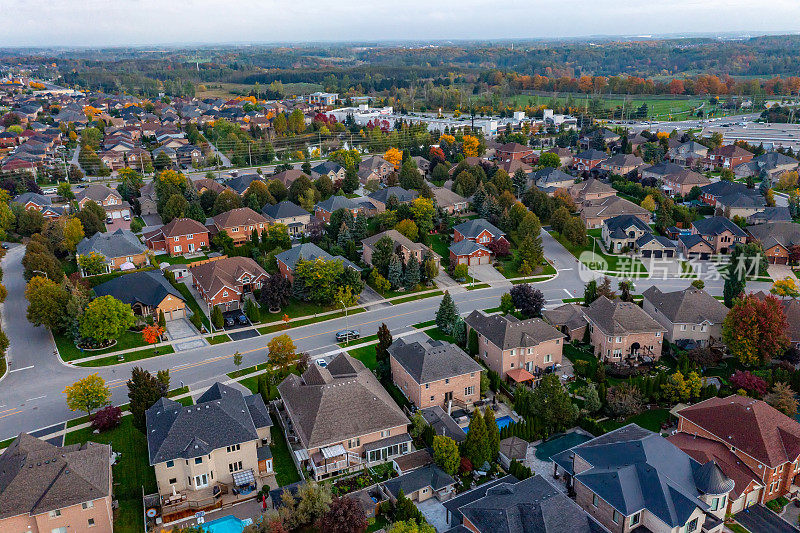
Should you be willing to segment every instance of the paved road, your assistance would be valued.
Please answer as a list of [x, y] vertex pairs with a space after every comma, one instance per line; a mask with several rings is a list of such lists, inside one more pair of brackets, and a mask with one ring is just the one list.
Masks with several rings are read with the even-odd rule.
[[[0, 384], [0, 440], [12, 437], [22, 431], [30, 431], [49, 426], [77, 415], [67, 410], [63, 393], [65, 386], [86, 375], [97, 372], [107, 381], [112, 389], [114, 403], [121, 404], [128, 402], [125, 383], [133, 366], [141, 366], [149, 370], [169, 369], [172, 377], [172, 386], [177, 387], [182, 382], [194, 390], [209, 386], [235, 369], [232, 360], [233, 353], [239, 351], [243, 356], [243, 367], [266, 361], [268, 341], [278, 333], [189, 350], [131, 363], [96, 369], [75, 367], [62, 364], [54, 356], [49, 334], [41, 328], [32, 328], [25, 320], [24, 284], [21, 272], [21, 248], [9, 252], [4, 261], [5, 277], [9, 294], [6, 302], [5, 329], [11, 341], [12, 372]], [[413, 324], [433, 319], [442, 297], [431, 297], [394, 306], [375, 309], [350, 316], [346, 325], [361, 330], [363, 336], [371, 334], [385, 322], [394, 334], [411, 331]], [[545, 255], [553, 261], [559, 275], [555, 279], [535, 284], [553, 306], [565, 298], [582, 296], [585, 280], [581, 278], [577, 260], [548, 234], [542, 232]], [[308, 351], [314, 357], [337, 350], [334, 334], [345, 328], [345, 318], [291, 329], [289, 333], [300, 351]], [[452, 296], [462, 313], [499, 306], [499, 297], [509, 289], [505, 286], [469, 291], [459, 288]], [[636, 289], [639, 293], [654, 284], [665, 290], [675, 290], [687, 287], [690, 281], [685, 279], [636, 280]], [[706, 287], [714, 296], [722, 293], [722, 280], [706, 280]], [[750, 284], [753, 291], [768, 288], [770, 284]], [[15, 370], [29, 365], [35, 366], [25, 370]]]

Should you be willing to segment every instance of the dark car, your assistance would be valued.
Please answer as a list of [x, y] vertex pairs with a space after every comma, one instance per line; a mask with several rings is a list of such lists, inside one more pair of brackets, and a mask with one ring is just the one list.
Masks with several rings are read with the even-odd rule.
[[224, 320], [225, 326], [227, 327], [231, 327], [235, 325], [235, 321], [233, 317], [231, 316], [226, 316]]
[[2, 243], [0, 246], [3, 249], [8, 250], [10, 249], [10, 245], [7, 243]]
[[360, 337], [360, 332], [357, 330], [344, 330], [336, 333], [336, 338], [337, 342], [346, 342], [350, 340], [357, 339]]
[[248, 325], [249, 323], [247, 318], [245, 314], [241, 314], [236, 317], [236, 319], [238, 324], [243, 325]]

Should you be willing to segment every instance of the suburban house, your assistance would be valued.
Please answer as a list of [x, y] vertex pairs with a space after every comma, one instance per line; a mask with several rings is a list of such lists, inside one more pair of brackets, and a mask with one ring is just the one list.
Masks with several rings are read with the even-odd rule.
[[479, 533], [520, 532], [553, 533], [603, 533], [609, 531], [576, 503], [543, 476], [536, 475], [520, 482], [511, 475], [489, 482], [461, 494], [444, 503], [447, 513], [447, 522], [452, 531]]
[[662, 292], [657, 286], [652, 286], [643, 292], [643, 298], [642, 309], [666, 329], [664, 336], [666, 340], [672, 343], [677, 343], [681, 341], [690, 341], [699, 346], [705, 346], [721, 339], [722, 323], [727, 315], [728, 309], [724, 304], [703, 290], [692, 287], [682, 290], [670, 292]]
[[491, 370], [499, 373], [502, 379], [508, 379], [514, 382], [534, 384], [547, 372], [556, 368], [562, 361], [563, 340], [565, 335], [539, 318], [520, 320], [513, 316], [488, 315], [476, 309], [466, 317], [465, 321], [468, 327], [468, 335], [472, 335], [473, 330], [477, 336], [479, 356]]
[[574, 494], [575, 502], [611, 532], [621, 533], [639, 529], [656, 533], [695, 532], [718, 533], [723, 532], [727, 498], [735, 485], [713, 461], [702, 465], [660, 435], [633, 424], [629, 424], [620, 428], [554, 455], [552, 459], [556, 470], [563, 471], [570, 494]]
[[[155, 185], [153, 181], [150, 181], [139, 189], [139, 196], [138, 201], [141, 216], [142, 215], [158, 214], [157, 205], [157, 195], [155, 189]], [[205, 180], [215, 183], [213, 180]], [[196, 180], [195, 185], [199, 187]]]
[[766, 209], [767, 206], [765, 197], [758, 194], [742, 194], [736, 193], [731, 195], [721, 197], [717, 199], [715, 212], [719, 215], [723, 215], [727, 218], [732, 218], [738, 216], [746, 219], [747, 218], [757, 214]]
[[437, 340], [408, 342], [399, 338], [389, 347], [390, 363], [393, 381], [405, 396], [418, 408], [437, 406], [450, 410], [452, 406], [464, 407], [470, 406], [480, 398], [480, 378], [482, 367], [465, 353], [461, 348], [451, 343]]
[[727, 476], [737, 480], [738, 498], [729, 502], [731, 512], [736, 512], [755, 503], [764, 503], [781, 496], [786, 496], [795, 491], [796, 476], [800, 471], [800, 423], [782, 413], [763, 401], [737, 395], [732, 395], [725, 398], [715, 397], [677, 411], [678, 425], [678, 435], [686, 435], [674, 444], [683, 447], [689, 440], [694, 447], [699, 447], [705, 442], [721, 444], [722, 448], [709, 444], [706, 448], [712, 462], [716, 462]]
[[583, 312], [583, 306], [573, 303], [567, 303], [551, 309], [547, 309], [543, 310], [542, 315], [545, 321], [556, 328], [564, 334], [569, 341], [576, 341], [580, 342], [584, 337], [588, 324]]
[[532, 182], [538, 189], [542, 190], [551, 195], [558, 189], [567, 189], [573, 185], [575, 181], [575, 177], [568, 174], [558, 169], [550, 167], [546, 167], [537, 171], [532, 174]]
[[695, 141], [689, 141], [673, 148], [668, 151], [667, 156], [672, 162], [688, 167], [692, 167], [701, 162], [708, 155], [708, 148], [705, 146]]
[[679, 233], [678, 238], [679, 249], [686, 259], [697, 259], [708, 260], [715, 252], [714, 247], [699, 234], [683, 233]]
[[568, 188], [568, 192], [575, 202], [579, 205], [587, 201], [600, 200], [616, 195], [616, 190], [609, 185], [592, 177], [586, 180], [576, 183]]
[[175, 218], [163, 226], [153, 231], [144, 234], [145, 243], [149, 249], [156, 251], [165, 251], [171, 256], [175, 256], [194, 253], [210, 245], [208, 228], [198, 221], [188, 218]]
[[597, 167], [601, 170], [612, 174], [621, 175], [627, 175], [638, 170], [640, 168], [645, 165], [643, 159], [635, 155], [629, 154], [624, 154], [620, 153], [606, 159], [601, 162]]
[[288, 200], [284, 200], [273, 205], [268, 204], [263, 207], [261, 212], [270, 224], [282, 224], [286, 226], [289, 237], [299, 237], [305, 234], [307, 228], [311, 220], [311, 214], [300, 206]]
[[752, 239], [760, 243], [764, 250], [766, 256], [769, 263], [780, 264], [788, 264], [791, 256], [797, 252], [797, 247], [800, 246], [800, 224], [789, 221], [787, 222], [770, 222], [748, 227], [747, 231]]
[[776, 152], [767, 152], [733, 168], [735, 176], [740, 178], [753, 176], [772, 181], [776, 180], [779, 176], [785, 172], [793, 171], [798, 169], [798, 160], [787, 155]]
[[663, 337], [666, 330], [635, 303], [618, 300], [610, 300], [604, 296], [600, 296], [585, 309], [584, 313], [589, 324], [591, 344], [598, 359], [604, 362], [636, 365], [641, 362], [652, 362], [660, 359]]
[[65, 446], [57, 446], [23, 432], [11, 442], [0, 458], [0, 531], [6, 532], [95, 533], [113, 533], [113, 522], [111, 449], [109, 445], [90, 442]]
[[290, 374], [278, 386], [282, 404], [278, 414], [283, 418], [288, 440], [299, 464], [310, 471], [314, 479], [319, 480], [388, 461], [411, 451], [411, 438], [407, 431], [409, 420], [370, 370], [361, 362], [342, 352], [324, 368], [313, 363], [301, 376]]
[[667, 176], [671, 174], [677, 174], [684, 170], [684, 167], [672, 162], [664, 160], [654, 165], [643, 168], [641, 174], [642, 180], [654, 180], [660, 182]]
[[580, 136], [579, 141], [580, 146], [584, 148], [589, 148], [593, 142], [600, 143], [611, 148], [615, 147], [617, 142], [619, 142], [621, 138], [620, 134], [614, 132], [607, 128], [601, 128]]
[[383, 158], [382, 156], [372, 156], [360, 162], [358, 172], [362, 184], [366, 184], [370, 181], [376, 180], [383, 181], [389, 174], [395, 170], [394, 166]]
[[746, 234], [740, 227], [725, 217], [718, 216], [692, 221], [691, 232], [692, 235], [697, 235], [710, 244], [715, 254], [727, 254], [731, 253], [737, 244], [744, 244], [746, 241]]
[[571, 166], [573, 162], [573, 154], [569, 148], [561, 147], [556, 147], [551, 149], [546, 153], [551, 153], [556, 154], [559, 158], [561, 163], [561, 167]]
[[166, 320], [182, 318], [186, 316], [186, 303], [180, 292], [171, 285], [159, 270], [149, 270], [132, 273], [117, 277], [94, 287], [94, 291], [97, 296], [109, 295], [122, 302], [130, 305], [135, 315], [152, 317], [157, 322], [162, 312]]
[[622, 215], [628, 215], [637, 217], [647, 224], [651, 222], [652, 216], [651, 212], [628, 200], [617, 196], [609, 196], [601, 199], [591, 200], [587, 200], [582, 203], [580, 209], [580, 217], [588, 229], [597, 228], [601, 227], [605, 220]]
[[349, 210], [351, 214], [355, 217], [365, 209], [358, 201], [345, 196], [333, 195], [327, 199], [316, 204], [314, 208], [315, 217], [325, 223], [329, 223], [331, 214], [340, 209], [344, 209]]
[[[410, 203], [418, 197], [419, 193], [413, 190], [407, 190], [396, 186], [392, 186], [380, 189], [368, 195], [371, 203], [375, 206], [378, 213], [383, 213], [387, 208], [387, 204], [395, 201], [397, 205]], [[394, 200], [389, 199], [394, 198]]]
[[161, 497], [162, 514], [166, 516], [187, 510], [201, 510], [214, 507], [225, 494], [234, 494], [241, 488], [258, 489], [266, 483], [265, 477], [273, 474], [271, 455], [269, 449], [272, 420], [260, 394], [244, 396], [238, 389], [217, 382], [204, 392], [192, 406], [185, 406], [168, 398], [161, 398], [145, 412], [149, 465], [154, 467], [158, 493]]
[[298, 169], [289, 169], [284, 171], [277, 173], [272, 176], [272, 180], [276, 180], [282, 183], [285, 187], [289, 188], [298, 178], [303, 177], [310, 178], [302, 170]]
[[328, 176], [334, 184], [338, 181], [344, 180], [346, 172], [343, 166], [333, 161], [324, 161], [311, 168], [311, 177], [315, 180], [324, 175]]
[[457, 481], [435, 464], [431, 464], [411, 470], [411, 471], [382, 483], [381, 487], [391, 501], [396, 501], [401, 493], [415, 503], [423, 502], [433, 497], [441, 501], [447, 500], [455, 494]]
[[490, 264], [494, 255], [492, 251], [486, 247], [471, 240], [463, 239], [449, 246], [449, 256], [451, 265], [467, 264], [468, 266], [486, 264]]
[[293, 281], [293, 274], [296, 264], [301, 260], [311, 261], [319, 259], [326, 261], [340, 260], [344, 266], [360, 272], [361, 268], [345, 258], [340, 256], [333, 256], [312, 243], [302, 243], [293, 245], [290, 249], [282, 252], [276, 255], [277, 264], [282, 276], [291, 282]]
[[754, 154], [736, 145], [724, 145], [709, 151], [704, 162], [708, 168], [714, 168], [733, 169], [739, 165], [749, 162], [754, 158]]
[[47, 196], [32, 192], [26, 192], [14, 197], [13, 202], [22, 206], [27, 210], [35, 210], [41, 212], [44, 218], [57, 218], [66, 214], [67, 208], [65, 207], [52, 205], [51, 199]]
[[519, 144], [519, 143], [512, 142], [496, 147], [495, 152], [495, 157], [497, 161], [505, 162], [515, 160], [529, 162], [534, 154], [534, 151], [532, 147]]
[[704, 175], [681, 166], [677, 164], [666, 161], [662, 162], [647, 168], [642, 171], [642, 179], [652, 179], [658, 182], [663, 190], [668, 194], [685, 196], [695, 187], [704, 187], [712, 182]]
[[[147, 249], [140, 241], [137, 236], [128, 230], [119, 229], [112, 233], [98, 233], [79, 242], [76, 249], [76, 256], [87, 256], [93, 253], [102, 255], [106, 260], [105, 273], [117, 270], [128, 270], [145, 265], [147, 261]], [[82, 275], [87, 275], [82, 270]]]
[[632, 215], [620, 215], [607, 219], [603, 222], [601, 234], [602, 240], [606, 248], [609, 252], [617, 254], [622, 253], [624, 249], [631, 250], [636, 250], [636, 242], [643, 236], [652, 232], [650, 226], [644, 222], [639, 217]]
[[383, 238], [388, 238], [392, 240], [394, 252], [398, 254], [405, 265], [413, 256], [421, 264], [427, 255], [434, 259], [438, 266], [440, 258], [425, 245], [412, 241], [396, 230], [392, 229], [367, 238], [362, 241], [363, 249], [363, 258], [366, 263], [372, 265], [372, 255], [374, 251], [376, 243]]
[[223, 257], [218, 258], [190, 266], [194, 286], [204, 300], [209, 311], [215, 306], [221, 306], [226, 311], [243, 307], [245, 294], [250, 293], [255, 289], [260, 289], [267, 280], [269, 276], [263, 268], [250, 257]]
[[720, 180], [701, 187], [701, 195], [699, 199], [703, 202], [716, 208], [720, 202], [728, 205], [735, 203], [735, 199], [741, 196], [750, 197], [757, 197], [763, 199], [758, 189], [750, 189], [745, 184], [723, 180]]
[[772, 222], [792, 222], [793, 220], [788, 206], [766, 206], [763, 210], [755, 212], [746, 218], [747, 225], [754, 225]]
[[465, 198], [461, 196], [449, 189], [444, 187], [435, 187], [434, 185], [431, 189], [437, 206], [450, 215], [466, 211], [469, 205], [469, 201]]
[[238, 245], [250, 240], [254, 229], [260, 238], [262, 231], [268, 229], [269, 223], [265, 217], [248, 207], [240, 207], [219, 214], [212, 218], [212, 226], [209, 228], [214, 235], [224, 230], [233, 240], [234, 245]]
[[252, 183], [257, 182], [266, 183], [260, 174], [254, 173], [250, 173], [248, 174], [239, 174], [225, 180], [224, 184], [235, 192], [241, 196], [245, 195], [248, 191]]
[[121, 195], [115, 190], [101, 184], [93, 184], [84, 189], [76, 194], [75, 200], [81, 210], [89, 201], [93, 201], [105, 209], [107, 218], [115, 219], [119, 219], [132, 216], [132, 210], [130, 204], [122, 199]]
[[599, 166], [601, 162], [606, 160], [609, 157], [607, 153], [596, 149], [588, 149], [574, 156], [572, 164], [575, 169], [579, 171], [589, 171]]
[[457, 243], [463, 240], [469, 240], [488, 247], [492, 243], [500, 239], [507, 240], [506, 234], [501, 230], [484, 219], [479, 218], [477, 219], [468, 220], [457, 225], [453, 229], [453, 243]]

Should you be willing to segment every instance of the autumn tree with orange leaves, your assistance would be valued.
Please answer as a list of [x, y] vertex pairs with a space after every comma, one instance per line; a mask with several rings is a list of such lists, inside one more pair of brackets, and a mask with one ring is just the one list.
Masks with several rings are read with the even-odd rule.
[[157, 343], [162, 335], [164, 334], [164, 330], [160, 327], [156, 325], [148, 325], [143, 329], [142, 333], [142, 337], [144, 341], [148, 344], [153, 344]]
[[395, 170], [399, 169], [402, 162], [402, 152], [396, 148], [392, 147], [387, 150], [384, 155], [384, 159], [388, 162], [394, 166]]

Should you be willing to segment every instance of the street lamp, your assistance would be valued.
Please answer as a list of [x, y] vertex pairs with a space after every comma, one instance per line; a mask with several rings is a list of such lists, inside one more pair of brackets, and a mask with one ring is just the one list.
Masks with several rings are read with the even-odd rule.
[[342, 303], [345, 314], [345, 318], [346, 344], [350, 339], [350, 335], [348, 323], [348, 318], [347, 307], [342, 299], [340, 299], [340, 303]]

